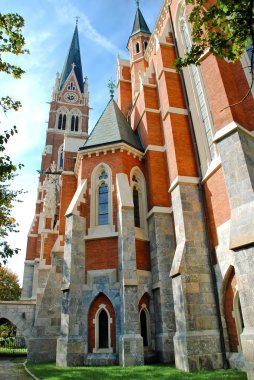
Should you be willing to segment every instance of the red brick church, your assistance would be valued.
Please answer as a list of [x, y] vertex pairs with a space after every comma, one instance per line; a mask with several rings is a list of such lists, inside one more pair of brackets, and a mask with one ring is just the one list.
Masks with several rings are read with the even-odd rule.
[[76, 27], [61, 75], [57, 76], [52, 96], [46, 140], [42, 161], [35, 215], [29, 232], [24, 274], [23, 299], [36, 299], [36, 316], [28, 346], [28, 362], [55, 361], [59, 366], [115, 364], [126, 366], [155, 361], [166, 363], [175, 362], [177, 367], [186, 371], [221, 368], [228, 365], [232, 368], [245, 368], [252, 380], [254, 368], [254, 168], [254, 89], [245, 101], [234, 107], [229, 106], [241, 100], [247, 91], [251, 81], [247, 54], [236, 64], [219, 60], [208, 52], [203, 56], [199, 66], [190, 66], [180, 74], [175, 71], [174, 62], [178, 55], [182, 56], [192, 44], [185, 1], [165, 0], [154, 28], [150, 31], [140, 7], [137, 8], [132, 31], [126, 31], [130, 60], [117, 58], [117, 100], [111, 95], [99, 120], [88, 135], [89, 105], [88, 79], [83, 77], [78, 31]]

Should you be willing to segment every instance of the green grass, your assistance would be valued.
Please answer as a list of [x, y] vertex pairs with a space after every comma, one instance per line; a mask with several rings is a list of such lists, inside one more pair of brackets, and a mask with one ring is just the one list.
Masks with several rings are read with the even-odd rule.
[[82, 379], [91, 380], [115, 380], [119, 379], [124, 380], [147, 380], [151, 379], [162, 380], [208, 380], [247, 380], [246, 374], [242, 372], [231, 370], [226, 370], [228, 371], [221, 370], [206, 372], [192, 373], [188, 373], [177, 370], [172, 366], [164, 365], [150, 365], [138, 367], [132, 367], [124, 368], [116, 366], [114, 367], [75, 367], [59, 368], [54, 365], [56, 364], [28, 364], [27, 366], [32, 373], [41, 380], [75, 379], [76, 380]]

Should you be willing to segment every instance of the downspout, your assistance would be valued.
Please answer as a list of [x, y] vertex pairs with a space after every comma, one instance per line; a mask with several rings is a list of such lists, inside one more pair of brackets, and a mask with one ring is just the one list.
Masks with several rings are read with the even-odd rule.
[[[220, 337], [220, 341], [223, 360], [223, 368], [228, 370], [229, 366], [228, 360], [226, 356], [226, 350], [221, 315], [219, 297], [216, 280], [216, 276], [212, 261], [212, 250], [209, 237], [208, 220], [208, 216], [206, 206], [205, 204], [204, 191], [201, 181], [202, 175], [201, 164], [198, 151], [193, 122], [190, 110], [187, 92], [183, 74], [181, 71], [180, 76], [184, 97], [188, 112], [188, 118], [193, 146], [194, 150], [195, 160], [197, 165], [198, 173], [200, 180], [198, 184], [201, 202], [201, 206], [205, 227], [205, 232], [208, 250], [208, 260], [212, 278], [212, 283], [213, 291], [215, 299], [215, 303], [217, 311], [218, 323]], [[172, 30], [173, 42], [175, 46], [176, 57], [179, 58], [179, 52], [175, 32], [172, 16], [170, 5], [171, 1], [168, 8]]]

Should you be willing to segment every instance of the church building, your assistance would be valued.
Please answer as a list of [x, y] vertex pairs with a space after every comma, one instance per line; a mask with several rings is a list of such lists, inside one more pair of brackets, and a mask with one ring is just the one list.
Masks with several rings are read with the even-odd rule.
[[138, 2], [132, 30], [126, 31], [129, 59], [117, 58], [116, 97], [111, 83], [111, 93], [99, 120], [88, 135], [89, 105], [88, 78], [83, 76], [78, 30], [76, 26], [61, 74], [57, 75], [50, 104], [49, 119], [41, 165], [35, 214], [28, 236], [22, 299], [36, 302], [35, 317], [28, 343], [28, 362], [56, 362], [58, 366], [107, 365], [129, 366], [155, 362], [172, 363], [184, 371], [197, 371], [230, 367], [247, 370], [249, 379], [254, 379], [254, 113], [253, 87], [245, 101], [239, 102], [248, 91], [251, 81], [248, 54], [236, 63], [222, 61], [207, 52], [203, 55], [199, 66], [189, 66], [179, 74], [174, 67], [175, 59], [187, 52], [192, 43], [185, 0], [164, 0], [154, 29], [150, 30], [144, 18], [145, 8], [141, 10]]

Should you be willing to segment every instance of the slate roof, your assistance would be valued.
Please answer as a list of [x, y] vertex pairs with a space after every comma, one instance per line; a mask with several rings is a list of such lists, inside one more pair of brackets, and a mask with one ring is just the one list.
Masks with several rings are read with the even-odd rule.
[[105, 109], [101, 116], [84, 145], [80, 150], [84, 150], [89, 148], [98, 146], [102, 145], [106, 145], [119, 142], [124, 142], [133, 147], [141, 151], [144, 150], [140, 141], [138, 134], [133, 131], [130, 125], [114, 100], [115, 99], [111, 99]]
[[131, 36], [132, 36], [140, 32], [147, 33], [147, 34], [151, 34], [151, 33], [144, 18], [142, 13], [138, 6], [136, 13], [133, 28]]
[[60, 90], [63, 88], [66, 81], [72, 69], [72, 65], [74, 62], [75, 66], [74, 71], [82, 94], [84, 91], [83, 76], [81, 59], [79, 42], [78, 29], [76, 25], [74, 32], [71, 44], [66, 58], [60, 79]]

